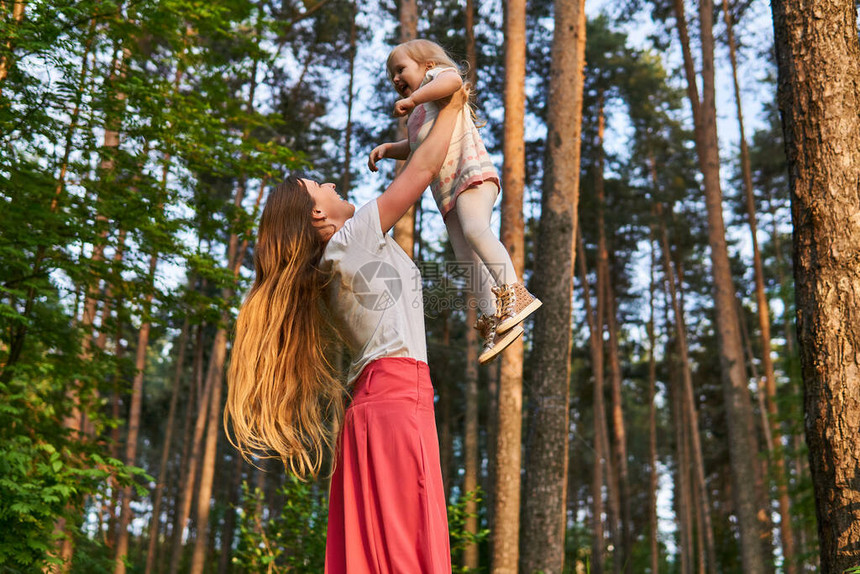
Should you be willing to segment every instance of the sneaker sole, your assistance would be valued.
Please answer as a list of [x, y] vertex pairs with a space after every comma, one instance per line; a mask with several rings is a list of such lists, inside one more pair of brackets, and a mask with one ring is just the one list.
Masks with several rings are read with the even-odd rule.
[[536, 298], [533, 301], [516, 315], [506, 320], [497, 326], [496, 331], [499, 333], [503, 333], [522, 322], [524, 320], [535, 311], [542, 306], [542, 302]]
[[519, 326], [515, 326], [513, 329], [509, 329], [496, 343], [493, 348], [479, 356], [479, 364], [485, 364], [491, 361], [507, 347], [517, 339], [524, 332], [523, 328]]

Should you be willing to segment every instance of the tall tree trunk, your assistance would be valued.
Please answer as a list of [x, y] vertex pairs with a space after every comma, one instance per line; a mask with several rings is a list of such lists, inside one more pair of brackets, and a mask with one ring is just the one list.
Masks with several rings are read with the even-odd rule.
[[657, 438], [656, 415], [656, 390], [657, 368], [655, 353], [656, 344], [655, 327], [655, 292], [656, 288], [654, 275], [656, 263], [656, 251], [654, 246], [653, 227], [649, 231], [650, 264], [649, 269], [649, 320], [647, 326], [647, 332], [649, 344], [648, 394], [649, 416], [649, 477], [648, 500], [649, 541], [651, 574], [658, 574], [659, 568], [658, 524], [657, 507], [658, 476], [657, 469]]
[[584, 250], [581, 229], [577, 226], [577, 238], [578, 264], [589, 333], [589, 342], [592, 371], [594, 382], [593, 397], [594, 459], [592, 479], [592, 532], [591, 569], [594, 574], [603, 574], [606, 560], [604, 543], [603, 512], [603, 489], [604, 477], [603, 470], [606, 451], [603, 428], [605, 424], [604, 416], [605, 410], [603, 397], [604, 373], [603, 342], [601, 333], [604, 313], [604, 299], [598, 296], [596, 302], [597, 307], [593, 310], [591, 305]]
[[860, 383], [860, 321], [860, 155], [860, 43], [858, 39], [856, 3], [852, 0], [833, 0], [812, 5], [796, 0], [776, 0], [772, 3], [779, 77], [779, 97], [788, 163], [794, 231], [793, 250], [798, 335], [803, 380], [806, 433], [816, 504], [822, 573], [835, 574], [860, 563], [860, 490], [857, 486], [860, 455]]
[[244, 459], [239, 452], [234, 452], [232, 475], [228, 487], [228, 492], [226, 498], [228, 505], [221, 538], [221, 546], [218, 567], [218, 574], [227, 574], [231, 569], [231, 555], [236, 526], [237, 508], [240, 501], [239, 494], [243, 477]]
[[[448, 366], [447, 355], [444, 360], [446, 364], [443, 372], [447, 374], [438, 382], [439, 390], [439, 403], [437, 411], [438, 421], [438, 429], [440, 448], [440, 459], [445, 497], [446, 501], [450, 499], [451, 484], [453, 475], [454, 421], [451, 396], [455, 386], [451, 378], [452, 371]], [[450, 348], [450, 317], [447, 311], [443, 311], [443, 322], [442, 344], [445, 349]]]
[[[126, 442], [125, 463], [130, 466], [136, 466], [137, 447], [142, 403], [143, 383], [151, 324], [151, 304], [153, 296], [154, 278], [158, 260], [158, 253], [153, 253], [150, 259], [148, 284], [151, 290], [146, 294], [144, 304], [142, 308], [142, 323], [138, 337], [135, 367], [135, 376], [133, 380]], [[132, 494], [132, 485], [124, 486], [122, 491], [120, 516], [115, 556], [114, 574], [125, 574], [129, 535], [128, 527], [130, 523], [132, 511], [130, 505]]]
[[[2, 93], [2, 83], [7, 77], [12, 64], [13, 40], [10, 38], [5, 41], [6, 46], [6, 50], [10, 55], [3, 55], [0, 59], [0, 93]], [[12, 18], [18, 26], [24, 18], [26, 1], [22, 0], [13, 0], [13, 5]], [[7, 16], [2, 14], [4, 18]]]
[[[212, 379], [205, 378], [205, 383], [201, 383], [200, 379], [203, 372], [202, 362], [203, 358], [202, 333], [203, 325], [198, 328], [198, 341], [195, 362], [197, 388], [200, 389], [196, 402], [197, 406], [193, 435], [187, 457], [187, 466], [182, 465], [183, 475], [176, 504], [177, 509], [174, 525], [171, 555], [168, 570], [169, 574], [177, 574], [183, 553], [184, 533], [190, 512], [196, 484], [198, 469], [200, 465], [203, 445], [203, 438], [208, 418], [208, 407], [212, 390]], [[189, 399], [189, 411], [192, 405]], [[186, 420], [191, 421], [189, 415]]]
[[[492, 545], [492, 574], [515, 574], [519, 567], [520, 499], [521, 480], [522, 400], [523, 347], [521, 338], [509, 346], [501, 356], [497, 413], [494, 499], [494, 525]], [[518, 276], [522, 277], [525, 265], [524, 253], [525, 249], [523, 207], [525, 172], [524, 116], [525, 104], [526, 36], [525, 32], [526, 0], [509, 0], [505, 6], [504, 25], [505, 50], [504, 125], [503, 150], [504, 160], [502, 172], [501, 239], [511, 258]]]
[[[478, 418], [479, 402], [478, 379], [478, 365], [479, 345], [477, 332], [471, 327], [477, 319], [477, 311], [473, 305], [469, 305], [466, 314], [466, 356], [465, 387], [465, 425], [463, 441], [464, 474], [463, 479], [463, 492], [468, 493], [476, 491], [478, 484], [479, 460], [479, 431]], [[465, 531], [476, 535], [478, 531], [478, 506], [474, 499], [466, 504], [466, 512]], [[478, 547], [476, 543], [465, 547], [463, 554], [463, 566], [470, 569], [477, 569], [479, 565]]]
[[[693, 472], [700, 505], [701, 528], [703, 532], [708, 572], [717, 572], [717, 562], [711, 515], [710, 498], [707, 491], [698, 416], [694, 392], [682, 303], [676, 288], [675, 276], [665, 221], [660, 221], [663, 269], [668, 289], [668, 299], [674, 316], [675, 338], [678, 355], [677, 361], [681, 378], [681, 395], [682, 404], [689, 416], [689, 427], [683, 434], [682, 439], [689, 442], [691, 448]], [[662, 216], [662, 207], [658, 203], [657, 210], [658, 217]]]
[[155, 565], [156, 555], [158, 548], [158, 543], [162, 498], [168, 474], [168, 464], [175, 423], [178, 400], [181, 390], [182, 376], [190, 322], [186, 315], [177, 347], [176, 360], [170, 405], [168, 412], [158, 478], [153, 496], [153, 507], [149, 533], [149, 542], [145, 570], [145, 574], [151, 574]]
[[[479, 413], [478, 367], [479, 345], [477, 332], [470, 327], [475, 324], [477, 319], [477, 312], [475, 305], [469, 304], [466, 313], [466, 358], [465, 387], [465, 423], [463, 443], [464, 472], [463, 483], [463, 491], [467, 493], [476, 491], [478, 484], [478, 476], [480, 464], [478, 419]], [[465, 8], [465, 24], [467, 61], [469, 66], [468, 79], [475, 90], [477, 82], [477, 55], [474, 30], [475, 8], [473, 0], [467, 0]], [[473, 500], [466, 504], [466, 514], [465, 531], [477, 535], [479, 525], [477, 502]], [[463, 567], [476, 570], [479, 566], [479, 549], [477, 544], [469, 544], [463, 551]]]
[[596, 154], [596, 162], [594, 174], [594, 188], [597, 207], [597, 275], [596, 296], [601, 317], [601, 321], [595, 325], [599, 336], [597, 340], [600, 345], [604, 344], [604, 327], [608, 327], [610, 341], [609, 358], [609, 374], [612, 396], [612, 411], [611, 418], [615, 443], [609, 439], [608, 428], [604, 410], [600, 410], [602, 439], [602, 448], [606, 457], [607, 471], [606, 476], [609, 504], [609, 523], [613, 546], [613, 571], [619, 573], [626, 562], [627, 550], [625, 546], [624, 526], [627, 520], [622, 520], [622, 509], [625, 498], [622, 492], [621, 470], [618, 465], [621, 458], [619, 452], [627, 441], [623, 437], [623, 418], [620, 407], [621, 370], [617, 355], [618, 351], [614, 323], [610, 317], [614, 312], [611, 287], [608, 250], [605, 227], [604, 155], [603, 142], [605, 125], [604, 98], [602, 89], [598, 94]]
[[[197, 531], [190, 570], [190, 574], [203, 574], [208, 539], [206, 535], [209, 519], [216, 458], [217, 440], [222, 428], [221, 405], [221, 394], [223, 386], [223, 374], [226, 355], [227, 331], [231, 321], [230, 315], [225, 310], [222, 314], [212, 347], [207, 375], [207, 385], [212, 388], [208, 415], [205, 446], [201, 467], [200, 484], [198, 490], [196, 519]], [[240, 247], [238, 243], [238, 234], [234, 231], [230, 237], [228, 247], [228, 260], [233, 273], [234, 281], [237, 281], [248, 243], [246, 238]], [[245, 195], [246, 182], [241, 178], [234, 200], [234, 207], [239, 210]], [[266, 181], [262, 179], [255, 203], [254, 212], [258, 210], [265, 189]], [[229, 300], [233, 297], [233, 286], [222, 289], [222, 299]], [[254, 90], [252, 90], [248, 101], [252, 103]]]
[[[416, 212], [416, 206], [414, 205], [394, 224], [393, 238], [410, 257], [414, 257]], [[400, 34], [400, 43], [406, 42], [417, 38], [418, 7], [417, 0], [397, 0], [399, 12]], [[408, 135], [406, 124], [406, 118], [401, 118], [398, 124], [397, 135], [397, 140], [407, 139]], [[398, 174], [406, 163], [398, 160], [396, 170]]]
[[345, 130], [344, 153], [344, 165], [341, 180], [341, 193], [344, 198], [348, 198], [351, 188], [351, 156], [352, 134], [353, 124], [352, 119], [354, 92], [354, 85], [356, 48], [357, 26], [356, 20], [358, 9], [357, 2], [353, 0], [351, 7], [349, 61], [349, 74], [347, 104], [347, 118]]
[[549, 88], [547, 149], [534, 283], [535, 292], [545, 303], [535, 321], [534, 367], [531, 388], [523, 516], [523, 525], [528, 535], [522, 547], [522, 569], [527, 572], [561, 573], [564, 565], [565, 546], [569, 427], [572, 282], [579, 193], [580, 158], [585, 30], [584, 1], [557, 0], [554, 6], [554, 33], [551, 52], [552, 59]]
[[730, 0], [723, 0], [722, 4], [731, 64], [739, 130], [741, 163], [747, 214], [752, 243], [758, 317], [762, 348], [762, 363], [769, 428], [765, 431], [771, 436], [769, 455], [777, 492], [780, 517], [780, 530], [785, 574], [796, 574], [794, 534], [791, 523], [790, 504], [784, 454], [782, 447], [783, 439], [779, 426], [778, 410], [776, 402], [776, 380], [771, 348], [771, 330], [769, 305], [765, 291], [763, 265], [758, 244], [756, 214], [749, 150], [746, 140], [740, 90], [737, 69], [736, 46], [733, 31], [733, 20], [730, 10]]
[[743, 352], [735, 303], [735, 293], [726, 244], [722, 205], [716, 120], [713, 23], [713, 0], [700, 0], [699, 13], [702, 60], [702, 99], [700, 100], [687, 32], [683, 0], [674, 0], [673, 4], [681, 40], [687, 86], [695, 126], [697, 155], [703, 178], [716, 314], [716, 328], [719, 345], [724, 398], [729, 436], [729, 448], [733, 480], [735, 485], [733, 489], [740, 541], [742, 561], [745, 574], [765, 574], [769, 557], [762, 552], [758, 517], [759, 503], [756, 489], [741, 486], [755, 484], [755, 445], [748, 432], [748, 424], [752, 417], [750, 400], [743, 371]]

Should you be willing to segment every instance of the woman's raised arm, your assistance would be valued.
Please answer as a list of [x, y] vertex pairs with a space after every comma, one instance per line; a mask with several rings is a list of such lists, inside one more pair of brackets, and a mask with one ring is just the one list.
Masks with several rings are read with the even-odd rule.
[[377, 200], [382, 232], [386, 233], [408, 210], [420, 197], [432, 180], [439, 172], [445, 159], [457, 116], [467, 101], [466, 89], [460, 88], [440, 110], [432, 128], [426, 139], [413, 153], [410, 159], [402, 171]]

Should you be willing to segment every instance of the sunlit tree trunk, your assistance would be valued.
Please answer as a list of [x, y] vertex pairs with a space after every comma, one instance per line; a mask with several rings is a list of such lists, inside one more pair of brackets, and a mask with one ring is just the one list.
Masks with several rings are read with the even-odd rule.
[[716, 320], [715, 325], [719, 346], [723, 390], [729, 436], [729, 449], [734, 486], [733, 490], [744, 574], [766, 574], [770, 557], [764, 554], [760, 541], [759, 504], [757, 489], [743, 486], [755, 484], [755, 444], [748, 431], [748, 424], [752, 416], [750, 400], [743, 368], [743, 355], [735, 299], [735, 293], [727, 249], [723, 216], [716, 120], [713, 21], [713, 0], [700, 0], [699, 14], [702, 61], [702, 98], [699, 97], [697, 79], [691, 54], [683, 0], [674, 0], [673, 4], [681, 40], [688, 94], [692, 110], [696, 135], [696, 147], [703, 183], [708, 223], [708, 238], [710, 250]]
[[779, 77], [779, 102], [782, 115], [792, 205], [793, 251], [798, 337], [803, 378], [806, 433], [816, 504], [822, 573], [835, 574], [860, 564], [860, 490], [857, 486], [860, 455], [860, 353], [860, 219], [860, 64], [856, 4], [853, 0], [831, 0], [812, 4], [798, 0], [775, 0], [772, 4]]
[[791, 522], [790, 504], [783, 448], [783, 438], [779, 426], [778, 410], [776, 402], [776, 380], [771, 348], [771, 330], [769, 305], [765, 291], [763, 266], [758, 244], [756, 214], [749, 150], [746, 139], [737, 67], [736, 46], [733, 30], [733, 20], [730, 10], [730, 0], [723, 0], [722, 4], [731, 64], [739, 130], [741, 165], [747, 215], [750, 229], [753, 254], [757, 309], [762, 348], [762, 367], [764, 371], [764, 383], [768, 421], [766, 431], [771, 438], [768, 442], [771, 467], [776, 485], [780, 517], [780, 530], [785, 574], [796, 574], [794, 536]]
[[[414, 257], [416, 212], [416, 207], [414, 204], [395, 224], [393, 230], [393, 237], [398, 244], [410, 257]], [[397, 0], [400, 28], [400, 43], [406, 42], [417, 38], [418, 7], [417, 0]], [[398, 125], [396, 140], [406, 139], [408, 135], [406, 124], [406, 118], [401, 118]], [[401, 171], [406, 162], [397, 161], [396, 173]]]
[[[467, 493], [476, 491], [478, 484], [478, 476], [480, 464], [478, 419], [479, 411], [478, 370], [479, 343], [477, 332], [470, 327], [475, 324], [477, 319], [477, 312], [475, 305], [469, 304], [466, 313], [466, 335], [465, 410], [465, 418], [463, 444], [464, 471], [463, 482], [463, 491]], [[477, 60], [474, 31], [475, 9], [473, 0], [467, 0], [465, 10], [466, 54], [469, 67], [468, 78], [474, 89], [477, 83]], [[465, 531], [476, 535], [479, 527], [477, 502], [471, 501], [466, 506], [467, 517], [465, 524]], [[463, 567], [476, 570], [479, 566], [479, 549], [477, 544], [470, 544], [463, 550]]]
[[603, 393], [604, 373], [603, 344], [600, 327], [603, 323], [603, 298], [597, 297], [595, 310], [591, 305], [581, 229], [577, 226], [577, 259], [589, 333], [589, 344], [594, 384], [593, 394], [594, 460], [592, 472], [592, 525], [591, 571], [595, 574], [603, 574], [606, 560], [604, 544], [603, 505], [604, 460], [606, 456], [603, 427], [605, 426]]
[[[223, 311], [212, 347], [206, 378], [206, 385], [211, 388], [210, 402], [207, 413], [205, 447], [201, 464], [200, 482], [197, 493], [196, 525], [197, 529], [190, 570], [190, 574], [200, 574], [204, 571], [208, 541], [207, 532], [211, 507], [211, 500], [216, 460], [218, 436], [222, 431], [221, 402], [224, 368], [226, 357], [227, 331], [231, 318], [227, 311]], [[227, 253], [227, 258], [233, 274], [234, 282], [238, 280], [238, 276], [243, 263], [248, 243], [246, 238], [240, 246], [238, 233], [234, 230], [230, 236]], [[234, 198], [234, 205], [237, 210], [242, 209], [241, 205], [245, 195], [246, 181], [242, 177]], [[254, 211], [258, 211], [267, 181], [262, 180], [256, 197]], [[229, 301], [233, 297], [234, 287], [230, 286], [222, 290], [222, 300]], [[253, 89], [248, 102], [254, 102]]]
[[[144, 372], [146, 365], [146, 358], [151, 328], [151, 320], [150, 316], [153, 293], [151, 288], [146, 295], [142, 310], [142, 323], [138, 336], [135, 370], [130, 402], [125, 454], [125, 463], [130, 466], [135, 466], [137, 457], [137, 441], [139, 432], [141, 415]], [[132, 486], [124, 486], [122, 491], [120, 516], [115, 554], [114, 574], [125, 574], [129, 535], [128, 529], [131, 519], [131, 508]], [[154, 288], [154, 278], [159, 254], [153, 253], [150, 259], [148, 284]]]
[[182, 389], [182, 376], [190, 322], [186, 315], [175, 352], [176, 360], [172, 388], [171, 399], [166, 422], [165, 434], [159, 468], [159, 474], [153, 496], [153, 508], [149, 531], [149, 541], [145, 574], [151, 574], [154, 567], [159, 546], [158, 542], [161, 519], [162, 499], [168, 474], [168, 465], [175, 423], [178, 399]]
[[649, 320], [647, 325], [649, 366], [648, 372], [649, 438], [649, 476], [648, 501], [649, 542], [651, 574], [659, 574], [659, 557], [657, 503], [658, 477], [657, 468], [657, 442], [656, 405], [655, 401], [656, 393], [657, 366], [655, 354], [656, 343], [655, 328], [655, 281], [656, 251], [654, 246], [653, 227], [649, 232], [650, 265], [649, 270]]
[[[13, 0], [12, 19], [19, 26], [24, 17], [26, 2], [23, 0]], [[6, 78], [12, 65], [12, 56], [3, 55], [0, 59], [0, 93], [2, 93], [2, 83]], [[7, 53], [12, 54], [13, 50], [13, 40], [10, 38], [5, 41]], [[5, 6], [3, 11], [0, 15], [5, 18]]]
[[[492, 574], [517, 574], [519, 565], [520, 499], [521, 477], [522, 399], [523, 345], [520, 338], [507, 348], [500, 358], [500, 367], [494, 472], [495, 476], [492, 542]], [[517, 274], [521, 277], [525, 267], [523, 206], [525, 173], [524, 117], [525, 105], [526, 36], [525, 32], [526, 0], [509, 0], [505, 7], [505, 62], [503, 164], [502, 174], [501, 239], [511, 258]]]
[[535, 319], [534, 367], [531, 388], [523, 516], [523, 527], [528, 534], [522, 544], [522, 570], [527, 571], [561, 572], [564, 566], [565, 548], [570, 386], [570, 358], [572, 279], [579, 195], [580, 145], [584, 75], [585, 19], [584, 1], [557, 0], [554, 6], [554, 33], [552, 45], [547, 120], [548, 128], [541, 213], [538, 231], [534, 284], [535, 294], [545, 302]]
[[[695, 399], [682, 303], [676, 287], [676, 273], [673, 267], [671, 253], [665, 221], [660, 221], [663, 269], [668, 291], [667, 298], [674, 316], [675, 340], [678, 355], [677, 364], [681, 380], [680, 400], [689, 420], [689, 428], [681, 435], [681, 439], [689, 443], [692, 456], [692, 465], [699, 502], [700, 528], [703, 533], [708, 572], [716, 572], [717, 565], [709, 496], [707, 490], [698, 415]], [[662, 217], [662, 207], [658, 204], [657, 209], [658, 217]]]
[[358, 9], [356, 1], [353, 1], [351, 5], [350, 36], [349, 34], [349, 78], [347, 92], [347, 116], [344, 141], [344, 165], [341, 179], [340, 192], [343, 197], [348, 198], [351, 188], [351, 155], [353, 123], [352, 119], [354, 92], [355, 62], [356, 53], [357, 25], [356, 20]]

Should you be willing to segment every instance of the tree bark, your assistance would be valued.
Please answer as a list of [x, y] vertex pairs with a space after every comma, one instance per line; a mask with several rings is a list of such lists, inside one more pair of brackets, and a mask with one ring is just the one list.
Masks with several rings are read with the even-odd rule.
[[733, 20], [729, 6], [730, 0], [723, 0], [722, 4], [731, 64], [739, 130], [741, 163], [748, 221], [752, 244], [758, 318], [762, 347], [762, 367], [764, 371], [764, 382], [768, 422], [765, 432], [771, 437], [768, 443], [771, 468], [776, 486], [780, 517], [780, 530], [785, 574], [796, 574], [794, 533], [791, 523], [790, 503], [783, 447], [783, 438], [779, 426], [778, 410], [776, 402], [776, 379], [771, 347], [770, 309], [765, 290], [763, 266], [758, 244], [756, 214], [750, 157], [745, 132], [740, 90], [737, 69], [736, 46], [733, 30]]
[[[416, 205], [413, 205], [395, 224], [393, 230], [393, 238], [410, 257], [414, 257], [415, 241]], [[400, 32], [400, 43], [406, 42], [417, 38], [418, 7], [417, 0], [397, 0], [399, 12]], [[406, 124], [406, 118], [401, 118], [398, 123], [397, 140], [407, 139], [408, 135]], [[403, 168], [405, 162], [398, 160], [396, 170], [398, 174]]]
[[772, 5], [779, 76], [779, 106], [782, 114], [792, 207], [794, 272], [796, 295], [797, 328], [803, 380], [806, 434], [816, 502], [822, 573], [835, 574], [860, 563], [860, 489], [857, 485], [860, 467], [860, 355], [860, 264], [860, 62], [856, 6], [854, 0], [834, 0], [812, 4], [801, 0], [774, 0]]
[[649, 477], [648, 500], [649, 542], [651, 574], [658, 574], [659, 568], [658, 524], [657, 507], [658, 476], [657, 469], [657, 442], [656, 405], [655, 401], [656, 393], [657, 365], [655, 355], [656, 342], [655, 329], [655, 292], [656, 288], [654, 275], [656, 263], [656, 254], [652, 227], [649, 231], [650, 264], [649, 269], [649, 320], [647, 326], [647, 332], [649, 344], [648, 394], [649, 416]]
[[595, 574], [603, 574], [606, 556], [604, 544], [603, 511], [603, 488], [604, 476], [603, 471], [606, 449], [603, 443], [605, 421], [604, 399], [603, 395], [604, 375], [603, 343], [601, 333], [604, 312], [603, 308], [604, 302], [603, 298], [597, 297], [597, 307], [593, 310], [591, 305], [581, 228], [577, 225], [577, 259], [589, 333], [589, 345], [594, 383], [593, 398], [594, 461], [592, 472], [592, 526], [591, 571]]
[[351, 188], [351, 156], [352, 134], [353, 124], [352, 119], [354, 92], [355, 60], [356, 54], [357, 25], [356, 20], [358, 9], [357, 2], [354, 0], [351, 4], [350, 36], [349, 59], [349, 76], [347, 102], [347, 118], [345, 130], [344, 153], [344, 166], [341, 180], [340, 193], [344, 198], [348, 198]]
[[[676, 273], [673, 267], [665, 221], [660, 221], [661, 233], [663, 269], [668, 288], [668, 301], [670, 302], [674, 317], [675, 336], [678, 355], [677, 361], [681, 376], [681, 390], [682, 404], [688, 414], [689, 428], [683, 433], [682, 440], [688, 441], [691, 447], [693, 472], [701, 510], [701, 524], [700, 528], [703, 532], [708, 572], [717, 572], [717, 563], [709, 497], [707, 491], [698, 416], [694, 392], [682, 303], [677, 291], [675, 280]], [[657, 210], [658, 217], [662, 215], [662, 207], [658, 203]]]
[[[26, 2], [23, 0], [14, 0], [13, 5], [12, 18], [19, 26], [24, 17]], [[0, 57], [0, 93], [2, 93], [2, 84], [8, 75], [11, 64], [11, 57], [4, 56]], [[6, 41], [6, 50], [11, 54], [13, 50], [13, 43], [11, 38]]]
[[531, 387], [523, 518], [523, 525], [528, 535], [522, 547], [522, 569], [527, 572], [561, 573], [564, 568], [569, 427], [572, 282], [579, 193], [580, 157], [585, 39], [585, 17], [584, 1], [557, 0], [554, 6], [554, 33], [551, 52], [552, 61], [549, 82], [547, 148], [534, 280], [535, 293], [545, 304], [536, 317], [534, 332], [534, 366]]
[[[494, 471], [495, 476], [492, 542], [492, 574], [517, 574], [519, 565], [520, 498], [521, 479], [523, 343], [520, 337], [501, 355], [500, 366]], [[501, 239], [511, 258], [517, 274], [521, 277], [525, 267], [524, 250], [525, 246], [523, 208], [525, 173], [524, 113], [525, 107], [526, 33], [526, 0], [509, 0], [505, 7], [505, 77], [504, 100], [505, 109], [503, 147], [504, 160], [502, 172]]]
[[708, 237], [712, 267], [717, 336], [719, 344], [721, 369], [729, 435], [729, 446], [736, 509], [743, 567], [746, 574], [765, 574], [769, 559], [762, 551], [758, 518], [759, 504], [756, 488], [740, 487], [755, 484], [755, 458], [750, 454], [756, 452], [755, 445], [748, 433], [748, 423], [752, 416], [750, 400], [743, 371], [743, 351], [740, 338], [734, 288], [725, 236], [725, 227], [723, 219], [716, 120], [713, 25], [713, 0], [700, 0], [699, 11], [702, 64], [702, 100], [699, 96], [687, 32], [683, 0], [674, 0], [673, 4], [681, 38], [688, 92], [695, 126], [697, 155], [703, 179], [708, 225]]
[[[212, 347], [206, 380], [211, 389], [210, 403], [207, 415], [205, 448], [201, 468], [200, 483], [198, 487], [196, 521], [197, 531], [190, 570], [190, 574], [200, 574], [204, 571], [208, 539], [206, 535], [209, 519], [217, 449], [217, 440], [222, 430], [221, 399], [227, 340], [227, 330], [232, 321], [228, 311], [223, 311]], [[234, 231], [230, 236], [227, 253], [228, 261], [233, 273], [234, 281], [237, 281], [248, 243], [247, 238], [239, 247], [238, 234]], [[242, 178], [236, 192], [234, 203], [235, 208], [239, 210], [245, 195], [246, 181]], [[260, 182], [260, 187], [255, 203], [255, 211], [259, 208], [265, 188], [266, 183], [265, 179]], [[233, 298], [234, 287], [230, 286], [222, 290], [222, 300], [229, 301]], [[249, 97], [250, 104], [254, 101], [254, 89]]]
[[[135, 376], [133, 380], [129, 414], [128, 430], [126, 440], [125, 463], [130, 466], [136, 466], [137, 442], [139, 432], [142, 403], [143, 383], [151, 324], [150, 316], [154, 285], [154, 278], [158, 260], [158, 253], [153, 253], [150, 259], [148, 284], [152, 287], [146, 295], [142, 311], [143, 322], [139, 331], [135, 367]], [[132, 494], [132, 486], [124, 486], [122, 493], [119, 525], [115, 556], [114, 569], [114, 574], [125, 574], [129, 535], [128, 529], [131, 519], [132, 512], [130, 506]]]
[[163, 493], [168, 474], [168, 466], [179, 395], [182, 389], [181, 383], [190, 321], [186, 315], [177, 347], [176, 360], [170, 405], [167, 417], [165, 433], [159, 470], [159, 475], [153, 497], [153, 503], [152, 518], [150, 522], [149, 541], [145, 570], [145, 574], [150, 574], [155, 566], [156, 554], [158, 550], [158, 539], [161, 519], [160, 518]]
[[[466, 314], [466, 361], [465, 384], [465, 423], [463, 443], [464, 472], [463, 483], [463, 491], [467, 493], [477, 491], [480, 461], [479, 444], [479, 423], [478, 359], [480, 348], [477, 332], [472, 327], [477, 321], [477, 311], [474, 304], [468, 304]], [[475, 9], [473, 0], [467, 0], [465, 10], [466, 54], [469, 67], [468, 78], [474, 90], [477, 83], [477, 60], [474, 31]], [[466, 514], [465, 531], [476, 535], [479, 528], [478, 503], [473, 500], [466, 504]], [[479, 549], [477, 544], [470, 544], [463, 549], [463, 567], [476, 570], [479, 566]]]

